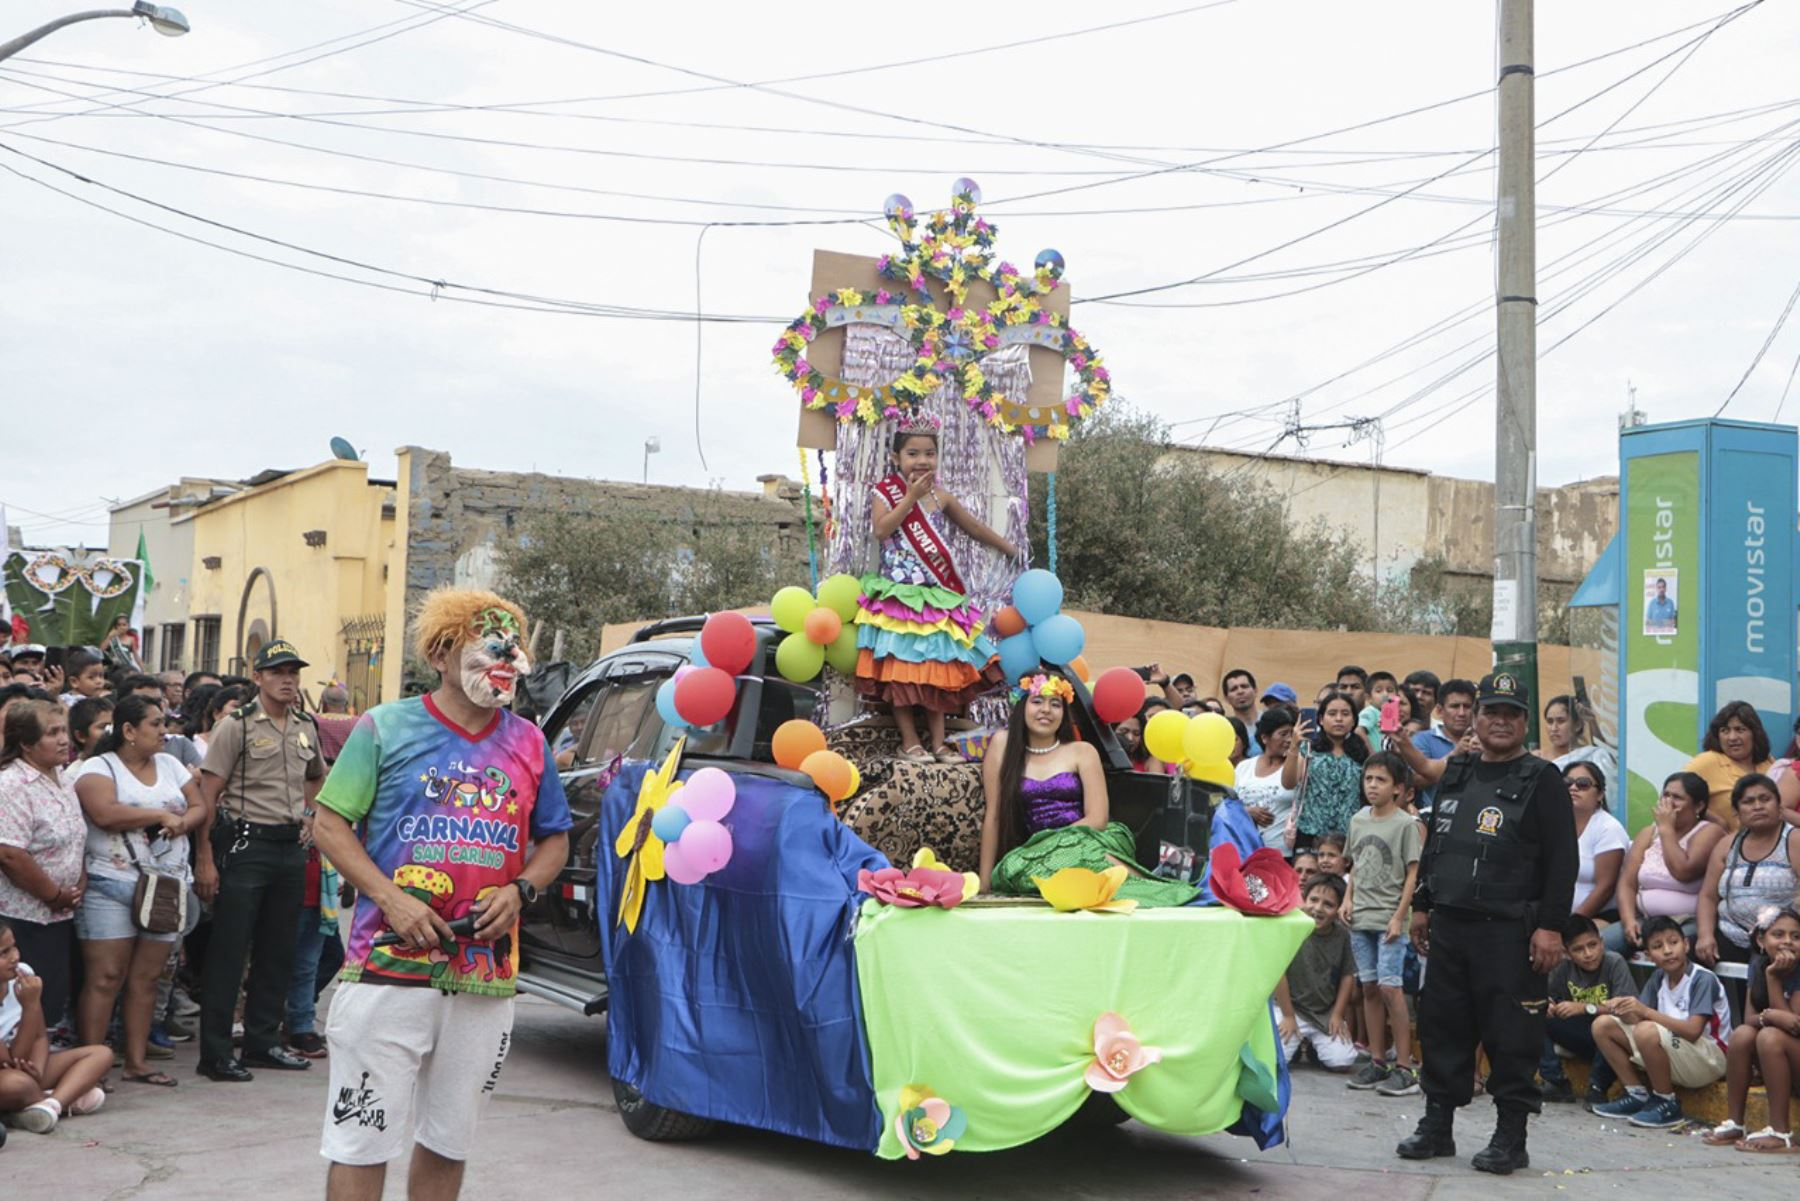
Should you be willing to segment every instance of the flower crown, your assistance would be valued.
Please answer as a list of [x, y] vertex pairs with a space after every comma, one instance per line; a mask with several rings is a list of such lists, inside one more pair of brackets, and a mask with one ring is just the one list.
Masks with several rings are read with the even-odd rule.
[[1072, 686], [1065, 678], [1041, 672], [1030, 676], [1020, 678], [1012, 692], [1014, 703], [1030, 696], [1058, 696], [1065, 705], [1072, 705], [1076, 699]]

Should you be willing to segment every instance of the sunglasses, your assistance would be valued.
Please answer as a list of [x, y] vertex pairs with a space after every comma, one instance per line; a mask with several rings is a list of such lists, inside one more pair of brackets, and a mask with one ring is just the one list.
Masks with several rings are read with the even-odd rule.
[[1581, 778], [1573, 778], [1567, 781], [1567, 785], [1570, 791], [1591, 791], [1596, 790], [1597, 786], [1592, 780]]

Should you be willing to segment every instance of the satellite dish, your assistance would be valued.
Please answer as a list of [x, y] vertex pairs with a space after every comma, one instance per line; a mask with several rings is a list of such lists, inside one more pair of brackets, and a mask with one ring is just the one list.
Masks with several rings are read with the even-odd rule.
[[335, 458], [346, 461], [358, 461], [360, 457], [355, 448], [344, 438], [335, 436], [330, 439], [329, 446]]

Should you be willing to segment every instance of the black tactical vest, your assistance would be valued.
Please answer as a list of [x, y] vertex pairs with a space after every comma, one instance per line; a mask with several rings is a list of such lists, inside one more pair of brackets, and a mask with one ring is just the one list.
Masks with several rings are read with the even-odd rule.
[[1432, 906], [1501, 918], [1524, 918], [1528, 905], [1536, 901], [1542, 885], [1539, 875], [1539, 843], [1526, 835], [1523, 822], [1541, 772], [1552, 766], [1545, 760], [1529, 753], [1510, 761], [1505, 777], [1485, 782], [1475, 778], [1479, 756], [1469, 751], [1452, 755], [1440, 785], [1433, 816], [1430, 877], [1427, 885]]

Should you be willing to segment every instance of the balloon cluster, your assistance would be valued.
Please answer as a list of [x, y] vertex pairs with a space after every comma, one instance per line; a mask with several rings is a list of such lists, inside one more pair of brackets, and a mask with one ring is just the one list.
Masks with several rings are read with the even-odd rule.
[[1085, 644], [1085, 632], [1076, 618], [1060, 612], [1065, 590], [1056, 576], [1042, 569], [1032, 569], [1020, 575], [1013, 585], [1012, 604], [997, 611], [992, 626], [1001, 639], [998, 646], [1001, 668], [1009, 680], [1037, 672], [1041, 661], [1068, 668], [1085, 682], [1090, 676], [1081, 654]]
[[735, 783], [726, 771], [710, 767], [697, 770], [675, 791], [669, 801], [654, 814], [651, 831], [665, 843], [664, 864], [665, 874], [678, 884], [694, 884], [727, 865], [734, 847], [729, 829], [721, 823], [736, 803]]
[[694, 646], [690, 663], [678, 669], [672, 678], [661, 685], [656, 695], [656, 708], [666, 724], [677, 729], [707, 727], [726, 718], [736, 698], [736, 676], [747, 670], [755, 655], [756, 637], [752, 623], [744, 614], [726, 611], [709, 615]]
[[793, 719], [780, 724], [773, 737], [771, 749], [778, 766], [806, 774], [834, 805], [856, 794], [861, 786], [860, 772], [856, 765], [840, 753], [828, 749], [824, 733], [817, 725], [802, 719]]
[[804, 683], [817, 677], [825, 664], [845, 675], [853, 674], [859, 657], [853, 621], [860, 596], [860, 581], [854, 576], [840, 572], [819, 582], [816, 595], [797, 585], [781, 588], [771, 600], [770, 613], [777, 626], [788, 634], [777, 646], [775, 661], [776, 670], [789, 681]]
[[1236, 733], [1226, 717], [1213, 713], [1203, 713], [1191, 718], [1179, 711], [1168, 709], [1156, 713], [1143, 728], [1144, 745], [1151, 755], [1165, 762], [1178, 764], [1189, 777], [1226, 788], [1235, 785], [1235, 770], [1228, 759], [1236, 743]]

